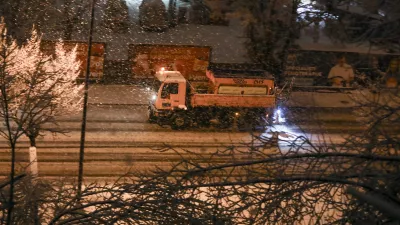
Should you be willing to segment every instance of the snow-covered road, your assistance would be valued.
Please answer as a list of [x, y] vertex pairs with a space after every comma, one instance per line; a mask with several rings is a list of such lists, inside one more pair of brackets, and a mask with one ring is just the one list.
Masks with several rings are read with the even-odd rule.
[[[254, 140], [252, 135], [248, 132], [233, 129], [203, 128], [192, 128], [181, 131], [174, 131], [169, 126], [161, 127], [156, 124], [150, 124], [146, 122], [146, 105], [148, 94], [139, 94], [146, 91], [135, 86], [100, 86], [96, 86], [90, 90], [89, 108], [87, 120], [86, 147], [87, 158], [85, 173], [93, 178], [117, 177], [122, 175], [131, 169], [144, 169], [154, 166], [166, 165], [177, 158], [168, 153], [162, 154], [155, 152], [150, 148], [159, 148], [169, 146], [178, 149], [188, 149], [202, 154], [206, 154], [230, 146], [234, 146], [246, 149], [246, 145]], [[65, 135], [46, 133], [37, 139], [39, 171], [44, 176], [74, 176], [77, 171], [77, 163], [79, 147], [81, 121], [81, 113], [77, 111], [76, 115], [70, 115], [59, 118], [59, 126], [70, 132]], [[316, 145], [325, 143], [336, 144], [341, 143], [348, 133], [361, 132], [362, 127], [352, 122], [348, 115], [348, 111], [336, 111], [330, 110], [321, 110], [323, 123], [312, 123], [303, 116], [298, 124], [288, 121], [254, 133], [269, 138], [275, 135], [281, 140], [276, 143], [284, 151], [287, 147], [287, 142], [293, 140], [299, 136], [306, 136]], [[9, 148], [5, 139], [0, 139], [0, 175], [7, 176], [9, 168]], [[29, 143], [27, 138], [23, 137], [17, 142], [19, 147], [17, 160], [20, 169], [24, 169], [27, 165], [28, 147]], [[272, 149], [265, 149], [272, 154], [277, 153]], [[307, 110], [302, 109], [304, 115], [309, 114]]]

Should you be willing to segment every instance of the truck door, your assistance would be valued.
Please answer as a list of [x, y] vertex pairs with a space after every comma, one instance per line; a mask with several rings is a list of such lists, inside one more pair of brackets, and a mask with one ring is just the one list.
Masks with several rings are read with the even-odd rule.
[[178, 107], [180, 104], [179, 94], [180, 96], [179, 89], [179, 83], [170, 83], [169, 86], [170, 97], [171, 105], [172, 108]]
[[[160, 95], [161, 103], [161, 108], [164, 109], [170, 109], [176, 107], [177, 107], [182, 104], [182, 100], [181, 102], [182, 97], [179, 91], [179, 83], [164, 83], [163, 87], [162, 87]], [[185, 94], [184, 92], [183, 95]]]

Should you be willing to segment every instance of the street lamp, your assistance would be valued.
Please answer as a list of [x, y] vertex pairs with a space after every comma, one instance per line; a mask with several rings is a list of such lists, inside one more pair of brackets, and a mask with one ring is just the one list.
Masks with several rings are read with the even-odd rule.
[[88, 43], [87, 58], [87, 62], [85, 78], [84, 85], [84, 94], [83, 113], [81, 131], [80, 147], [79, 158], [78, 184], [78, 186], [77, 195], [79, 201], [81, 197], [82, 188], [83, 176], [83, 172], [84, 150], [85, 139], [86, 121], [87, 110], [88, 98], [88, 88], [89, 82], [90, 66], [92, 39], [93, 30], [94, 16], [94, 11], [96, 0], [92, 0], [91, 9], [90, 21], [89, 34]]

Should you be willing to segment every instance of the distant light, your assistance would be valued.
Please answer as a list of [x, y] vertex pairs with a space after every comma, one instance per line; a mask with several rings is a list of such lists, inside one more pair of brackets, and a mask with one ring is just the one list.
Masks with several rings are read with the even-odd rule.
[[160, 71], [163, 72], [165, 71], [165, 68], [163, 67], [161, 67]]
[[239, 112], [235, 112], [235, 116], [239, 116], [240, 115]]
[[150, 88], [148, 87], [145, 88], [147, 89], [145, 90], [150, 91]]
[[152, 96], [152, 100], [156, 100], [157, 96], [158, 95], [153, 94]]

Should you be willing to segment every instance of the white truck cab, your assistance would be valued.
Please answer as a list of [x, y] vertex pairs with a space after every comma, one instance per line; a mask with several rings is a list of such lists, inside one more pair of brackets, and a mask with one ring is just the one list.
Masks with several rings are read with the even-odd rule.
[[179, 109], [187, 109], [186, 102], [186, 96], [187, 82], [180, 72], [176, 71], [164, 71], [162, 70], [156, 73], [156, 78], [162, 83], [159, 89], [155, 100], [154, 105], [157, 110], [169, 110], [178, 108]]

